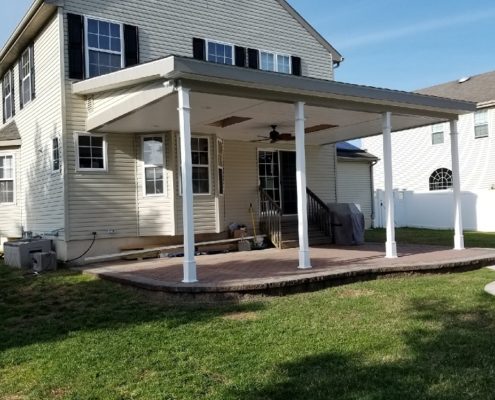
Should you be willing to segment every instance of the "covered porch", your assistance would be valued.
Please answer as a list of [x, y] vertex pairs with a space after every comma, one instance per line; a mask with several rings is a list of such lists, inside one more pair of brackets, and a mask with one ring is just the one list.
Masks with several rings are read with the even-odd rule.
[[[184, 237], [184, 252], [182, 281], [186, 284], [195, 284], [198, 280], [195, 250], [194, 202], [199, 198], [193, 195], [193, 172], [191, 154], [191, 134], [196, 133], [213, 135], [222, 140], [233, 140], [252, 145], [256, 143], [274, 144], [279, 141], [268, 136], [270, 126], [275, 125], [288, 141], [294, 141], [296, 180], [295, 184], [299, 250], [295, 253], [290, 253], [297, 265], [288, 264], [291, 268], [308, 269], [314, 267], [314, 250], [310, 251], [308, 233], [308, 180], [307, 159], [309, 146], [325, 146], [341, 141], [380, 134], [384, 134], [387, 222], [387, 239], [385, 257], [393, 259], [398, 256], [394, 235], [393, 180], [391, 157], [391, 132], [446, 121], [451, 121], [452, 151], [456, 213], [454, 220], [456, 250], [463, 250], [457, 139], [457, 116], [475, 110], [475, 105], [471, 103], [416, 94], [302, 77], [297, 77], [230, 66], [220, 65], [173, 56], [167, 58], [78, 83], [73, 85], [73, 92], [88, 99], [87, 131], [106, 134], [133, 133], [177, 132], [180, 151], [180, 204], [175, 205], [180, 211], [181, 226]], [[320, 170], [317, 179], [324, 180], [326, 171]]]

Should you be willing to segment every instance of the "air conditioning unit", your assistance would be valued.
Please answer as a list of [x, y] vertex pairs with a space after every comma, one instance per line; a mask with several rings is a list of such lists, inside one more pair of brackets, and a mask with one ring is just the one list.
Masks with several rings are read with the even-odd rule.
[[40, 253], [35, 253], [33, 256], [33, 270], [37, 272], [52, 271], [57, 270], [57, 257], [55, 252], [51, 251], [52, 252]]
[[28, 269], [33, 268], [33, 258], [36, 253], [49, 253], [52, 249], [52, 244], [51, 240], [41, 239], [24, 239], [16, 241], [4, 243], [4, 258], [5, 264], [12, 267]]

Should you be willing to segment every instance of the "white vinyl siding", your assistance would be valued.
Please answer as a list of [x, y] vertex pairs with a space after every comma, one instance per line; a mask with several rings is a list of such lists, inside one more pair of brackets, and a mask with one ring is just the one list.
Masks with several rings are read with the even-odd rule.
[[340, 203], [351, 203], [358, 204], [365, 218], [365, 222], [366, 228], [371, 227], [372, 217], [372, 186], [370, 168], [371, 164], [368, 162], [352, 162], [339, 160], [337, 164], [338, 173], [337, 180], [337, 201]]
[[[61, 22], [57, 13], [33, 40], [36, 68], [37, 101], [32, 101], [28, 109], [16, 113], [15, 124], [22, 138], [22, 146], [15, 154], [17, 171], [16, 176], [16, 205], [5, 207], [3, 211], [8, 211], [8, 225], [0, 227], [0, 236], [21, 236], [21, 228], [36, 233], [49, 232], [59, 230], [59, 236], [54, 240], [63, 240], [65, 235], [64, 196], [64, 180], [62, 174], [52, 174], [52, 139], [55, 134], [60, 135], [64, 132], [62, 113], [62, 73], [60, 55], [62, 44], [60, 40]], [[19, 84], [21, 80], [19, 64], [21, 57], [13, 68], [16, 96], [15, 95], [16, 110], [20, 110], [20, 88]], [[25, 77], [26, 83], [32, 78]], [[31, 94], [31, 89], [25, 92]]]
[[[451, 169], [450, 135], [445, 134], [445, 145], [431, 146], [431, 126], [392, 133], [394, 177], [394, 185], [396, 189], [424, 192], [429, 192], [429, 178], [432, 172], [439, 168]], [[493, 155], [495, 151], [495, 136], [491, 135], [482, 140], [475, 139], [474, 124], [474, 113], [459, 116], [459, 150], [461, 186], [463, 191], [490, 190], [495, 187], [495, 159]], [[362, 146], [383, 161], [383, 149], [382, 136], [363, 139]], [[383, 162], [379, 161], [374, 170], [375, 189], [384, 189]], [[495, 123], [495, 111], [492, 107], [486, 110], [489, 127]]]
[[[141, 62], [146, 62], [172, 54], [187, 57], [192, 57], [192, 37], [207, 38], [248, 48], [275, 50], [283, 54], [297, 55], [303, 59], [302, 71], [304, 76], [326, 79], [333, 79], [333, 64], [332, 55], [291, 15], [275, 0], [232, 1], [214, 0], [200, 2], [191, 0], [168, 2], [160, 2], [149, 0], [140, 1], [138, 8], [136, 3], [123, 0], [110, 0], [105, 2], [105, 7], [101, 7], [101, 2], [97, 0], [65, 0], [64, 9], [68, 12], [85, 15], [94, 15], [102, 19], [130, 24], [140, 27], [140, 54]], [[174, 21], [172, 30], [170, 22]]]

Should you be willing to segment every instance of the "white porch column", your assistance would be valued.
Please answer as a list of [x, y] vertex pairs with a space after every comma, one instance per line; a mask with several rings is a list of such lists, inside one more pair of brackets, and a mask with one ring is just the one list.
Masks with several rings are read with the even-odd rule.
[[455, 231], [454, 240], [454, 250], [464, 250], [464, 244], [463, 227], [462, 218], [461, 195], [460, 172], [458, 140], [458, 120], [450, 120], [450, 128], [451, 150], [453, 182], [454, 210], [455, 215], [454, 224]]
[[397, 258], [397, 247], [395, 239], [395, 224], [394, 217], [395, 219], [393, 181], [392, 158], [392, 145], [391, 134], [392, 130], [391, 121], [391, 112], [387, 112], [383, 114], [383, 143], [384, 165], [385, 191], [386, 224], [386, 258]]
[[304, 105], [302, 101], [295, 103], [295, 125], [296, 147], [296, 161], [297, 195], [298, 217], [299, 251], [299, 269], [308, 269], [312, 268], [309, 253], [309, 244], [307, 206], [306, 162], [305, 151], [305, 128]]
[[183, 213], [184, 252], [184, 261], [183, 263], [184, 275], [183, 283], [193, 283], [197, 281], [195, 254], [194, 222], [193, 207], [192, 172], [191, 141], [190, 112], [190, 90], [179, 85], [178, 89], [180, 132], [181, 161]]

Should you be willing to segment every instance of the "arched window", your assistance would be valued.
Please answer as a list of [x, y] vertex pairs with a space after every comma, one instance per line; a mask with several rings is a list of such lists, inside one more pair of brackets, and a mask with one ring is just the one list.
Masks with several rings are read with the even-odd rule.
[[444, 190], [448, 189], [452, 187], [452, 171], [446, 168], [440, 168], [433, 172], [429, 180], [429, 185], [430, 191], [440, 190]]

